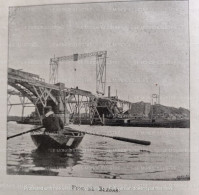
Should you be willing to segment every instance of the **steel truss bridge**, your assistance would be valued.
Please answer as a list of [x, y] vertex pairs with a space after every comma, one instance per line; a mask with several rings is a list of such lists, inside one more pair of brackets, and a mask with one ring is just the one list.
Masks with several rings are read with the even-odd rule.
[[14, 104], [9, 103], [9, 97], [12, 95], [17, 95], [24, 98], [24, 97], [28, 99], [29, 103], [23, 101], [21, 102], [22, 106], [29, 104], [33, 104], [37, 113], [41, 121], [43, 116], [45, 106], [52, 106], [53, 111], [62, 118], [65, 124], [69, 123], [67, 120], [70, 114], [71, 119], [77, 118], [81, 122], [81, 112], [85, 113], [89, 120], [91, 125], [92, 123], [97, 120], [102, 124], [104, 124], [103, 117], [109, 116], [113, 118], [119, 116], [123, 114], [118, 105], [123, 106], [125, 105], [130, 108], [131, 102], [120, 100], [116, 98], [110, 98], [92, 94], [90, 91], [87, 91], [76, 88], [68, 88], [62, 83], [50, 84], [44, 81], [44, 79], [40, 78], [39, 75], [34, 74], [10, 68], [8, 70], [8, 85], [17, 90], [18, 91], [14, 91], [8, 90], [8, 106], [13, 106]]

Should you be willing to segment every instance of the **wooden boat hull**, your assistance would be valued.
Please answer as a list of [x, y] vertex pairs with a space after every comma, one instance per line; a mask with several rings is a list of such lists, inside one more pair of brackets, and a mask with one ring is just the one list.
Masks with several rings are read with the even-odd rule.
[[75, 131], [70, 131], [62, 133], [43, 133], [43, 131], [32, 132], [31, 137], [34, 143], [37, 147], [39, 149], [45, 149], [43, 150], [50, 149], [73, 149], [78, 147], [82, 140], [85, 134], [74, 130]]

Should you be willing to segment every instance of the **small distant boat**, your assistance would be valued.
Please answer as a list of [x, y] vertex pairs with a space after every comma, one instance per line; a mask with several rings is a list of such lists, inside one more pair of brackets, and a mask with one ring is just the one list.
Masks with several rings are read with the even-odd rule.
[[82, 140], [85, 134], [85, 133], [77, 131], [67, 127], [67, 128], [64, 129], [62, 133], [52, 133], [44, 132], [44, 128], [38, 131], [33, 132], [31, 133], [31, 137], [34, 143], [38, 149], [46, 150], [49, 149], [73, 149], [78, 147]]

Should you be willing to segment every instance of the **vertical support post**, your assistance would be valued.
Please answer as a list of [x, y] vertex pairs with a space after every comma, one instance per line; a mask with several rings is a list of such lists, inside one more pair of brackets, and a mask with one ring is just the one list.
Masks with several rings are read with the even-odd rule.
[[64, 98], [63, 98], [64, 112], [64, 125], [66, 125], [66, 106], [65, 95], [67, 94], [63, 93]]
[[90, 122], [91, 125], [91, 98], [89, 98], [88, 101], [88, 111]]
[[50, 63], [50, 70], [49, 83], [55, 84], [57, 82], [58, 78], [58, 61], [56, 61], [55, 55], [53, 60], [53, 58], [51, 58]]
[[98, 56], [96, 54], [96, 92], [98, 95]]
[[[10, 97], [11, 97], [11, 95], [8, 95], [8, 97], [7, 97], [7, 104], [11, 104], [11, 102], [10, 102]], [[12, 105], [10, 105], [10, 107], [9, 106], [7, 107], [8, 110], [7, 113], [9, 115], [10, 111], [12, 107]], [[9, 107], [9, 108], [8, 108]]]
[[88, 105], [86, 101], [84, 105], [85, 107], [85, 117], [87, 120], [88, 107]]
[[103, 124], [104, 126], [105, 122], [105, 118], [103, 113], [102, 117], [104, 118], [102, 118]]
[[107, 51], [106, 51], [102, 54], [97, 53], [96, 56], [96, 90], [97, 94], [101, 94], [103, 95], [105, 94], [106, 80], [106, 63]]
[[77, 106], [78, 112], [78, 120], [80, 125], [80, 108], [79, 95], [78, 96], [78, 103], [77, 104], [78, 108]]
[[23, 122], [24, 118], [24, 113], [25, 101], [25, 97], [23, 96], [19, 96], [20, 101], [22, 106], [22, 112], [21, 119]]
[[40, 114], [36, 103], [35, 106], [35, 107], [39, 117], [41, 123], [42, 125], [42, 118]]
[[23, 96], [21, 100], [22, 100], [22, 122], [24, 119], [24, 107], [25, 109], [24, 105], [25, 101], [25, 97]]
[[105, 70], [104, 75], [105, 73], [104, 80], [104, 88], [103, 91], [104, 89], [103, 93], [105, 94], [106, 84], [106, 61], [107, 55], [107, 51], [105, 51], [104, 58], [104, 68], [105, 68], [104, 72]]
[[108, 96], [110, 99], [111, 94], [110, 96], [110, 89], [111, 91], [110, 86], [108, 86]]

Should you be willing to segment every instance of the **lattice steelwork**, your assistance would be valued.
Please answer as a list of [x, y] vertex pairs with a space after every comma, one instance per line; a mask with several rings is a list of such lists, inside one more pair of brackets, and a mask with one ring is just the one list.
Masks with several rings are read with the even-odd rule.
[[[117, 102], [130, 105], [130, 102], [125, 101], [106, 97], [101, 97], [93, 94], [89, 91], [82, 90], [77, 88], [68, 88], [60, 83], [55, 85], [47, 83], [37, 75], [30, 73], [8, 68], [8, 85], [19, 91], [22, 96], [28, 98], [35, 107], [40, 120], [42, 120], [43, 108], [47, 105], [52, 106], [54, 113], [62, 117], [65, 122], [69, 113], [71, 115], [70, 119], [78, 121], [81, 124], [82, 119], [81, 118], [85, 116], [89, 120], [90, 124], [104, 124], [104, 117], [109, 117], [114, 118], [118, 116], [124, 114], [118, 109]], [[99, 78], [101, 83], [105, 83], [103, 75], [105, 74], [105, 63], [106, 53], [101, 53], [96, 55], [96, 53], [87, 54], [75, 55], [75, 59], [81, 59], [86, 56], [96, 56], [97, 60], [103, 60], [99, 64]], [[103, 85], [100, 89], [104, 90]], [[21, 104], [25, 104], [24, 100]], [[9, 100], [7, 104], [10, 104]]]
[[96, 90], [97, 94], [101, 94], [103, 95], [105, 94], [106, 80], [106, 58], [107, 52], [106, 52], [101, 55], [97, 55], [96, 58]]
[[80, 54], [74, 54], [69, 56], [55, 57], [50, 59], [50, 71], [49, 82], [53, 84], [57, 83], [58, 81], [58, 74], [59, 62], [62, 61], [76, 61], [89, 57], [96, 57], [96, 90], [97, 94], [101, 94], [104, 95], [105, 93], [106, 75], [106, 63], [107, 51], [100, 51], [96, 52]]

